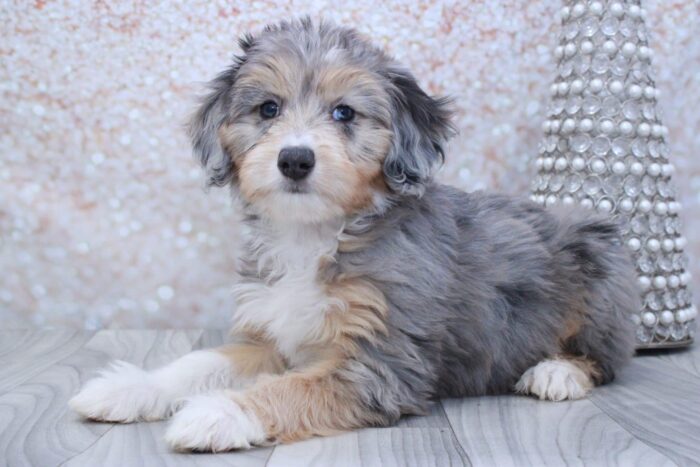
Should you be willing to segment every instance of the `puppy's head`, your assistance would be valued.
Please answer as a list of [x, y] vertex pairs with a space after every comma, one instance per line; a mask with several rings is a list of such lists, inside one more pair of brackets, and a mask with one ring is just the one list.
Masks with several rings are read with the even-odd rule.
[[419, 87], [411, 74], [397, 66], [389, 57], [360, 37], [355, 31], [322, 23], [317, 25], [306, 19], [268, 27], [258, 36], [246, 36], [239, 42], [244, 54], [235, 58], [233, 65], [210, 83], [211, 91], [192, 120], [191, 131], [195, 152], [207, 171], [211, 185], [233, 183], [243, 200], [263, 215], [274, 219], [316, 222], [353, 214], [369, 207], [389, 193], [420, 196], [434, 166], [443, 159], [442, 146], [451, 131], [445, 100], [431, 98]]

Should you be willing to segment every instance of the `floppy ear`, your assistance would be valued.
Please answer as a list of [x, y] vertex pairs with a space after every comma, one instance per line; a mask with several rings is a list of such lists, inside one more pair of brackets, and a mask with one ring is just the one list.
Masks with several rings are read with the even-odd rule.
[[[209, 185], [223, 186], [230, 182], [233, 176], [233, 163], [222, 147], [218, 135], [218, 130], [225, 122], [229, 115], [230, 99], [230, 91], [235, 82], [239, 68], [245, 61], [245, 55], [241, 56], [234, 56], [234, 63], [209, 83], [210, 92], [204, 99], [189, 124], [189, 132], [192, 142], [195, 156], [200, 162], [207, 173]], [[245, 35], [238, 42], [245, 53], [254, 43], [253, 36]]]
[[385, 160], [383, 169], [386, 180], [391, 189], [398, 193], [422, 197], [426, 182], [430, 180], [433, 168], [444, 160], [443, 145], [454, 132], [450, 122], [451, 112], [448, 108], [449, 99], [430, 97], [421, 89], [410, 72], [393, 67], [387, 74], [391, 83], [392, 125], [394, 134], [391, 148]]

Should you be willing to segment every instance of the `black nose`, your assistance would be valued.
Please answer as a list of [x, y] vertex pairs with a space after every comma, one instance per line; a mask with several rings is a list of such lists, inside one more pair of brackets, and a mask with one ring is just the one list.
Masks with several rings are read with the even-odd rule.
[[308, 176], [315, 164], [315, 158], [313, 150], [307, 147], [288, 147], [284, 148], [279, 152], [278, 161], [278, 168], [284, 176], [296, 181], [300, 180]]

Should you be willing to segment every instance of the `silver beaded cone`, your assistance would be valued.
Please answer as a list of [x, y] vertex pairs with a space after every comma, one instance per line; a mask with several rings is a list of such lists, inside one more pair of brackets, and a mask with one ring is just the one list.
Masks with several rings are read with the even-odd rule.
[[645, 14], [639, 0], [626, 2], [582, 1], [566, 1], [561, 13], [562, 25], [560, 41], [554, 52], [558, 73], [551, 87], [551, 102], [543, 129], [545, 134], [536, 161], [538, 173], [533, 183], [532, 198], [543, 205], [576, 203], [619, 218], [623, 227], [624, 239], [636, 262], [643, 308], [631, 318], [638, 324], [637, 335], [639, 348], [683, 346], [693, 341], [697, 308], [691, 304], [690, 280], [684, 248], [687, 240], [680, 234], [679, 205], [671, 178], [675, 167], [670, 163], [666, 139], [668, 132], [660, 120], [656, 106], [657, 92], [651, 71], [651, 54], [644, 22]]

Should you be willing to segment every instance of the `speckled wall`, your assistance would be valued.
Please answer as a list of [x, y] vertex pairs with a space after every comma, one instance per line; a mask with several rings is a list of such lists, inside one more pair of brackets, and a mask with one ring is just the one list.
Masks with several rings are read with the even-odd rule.
[[[459, 136], [450, 144], [441, 179], [469, 190], [487, 187], [512, 192], [527, 191], [531, 172], [529, 161], [536, 154], [547, 91], [555, 70], [551, 55], [560, 0], [427, 2], [327, 1], [274, 2], [24, 1], [2, 1], [0, 8], [0, 326], [67, 325], [86, 327], [225, 327], [232, 304], [230, 290], [238, 244], [236, 217], [223, 190], [203, 191], [203, 175], [192, 160], [183, 126], [205, 82], [226, 65], [240, 33], [257, 29], [268, 22], [305, 13], [359, 28], [413, 69], [423, 85], [432, 92], [457, 97]], [[646, 2], [661, 96], [660, 100], [678, 170], [675, 179], [679, 189], [693, 271], [700, 271], [700, 82], [700, 3], [696, 0], [655, 0]]]

